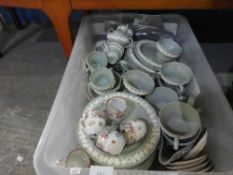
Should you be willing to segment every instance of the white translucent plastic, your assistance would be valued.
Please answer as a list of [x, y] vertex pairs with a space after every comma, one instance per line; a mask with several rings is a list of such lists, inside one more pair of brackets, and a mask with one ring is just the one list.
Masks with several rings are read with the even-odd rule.
[[[105, 22], [109, 20], [115, 20], [126, 23], [133, 21], [135, 14], [109, 14], [105, 15], [96, 15], [84, 17], [80, 26], [79, 30], [71, 56], [62, 81], [58, 92], [50, 113], [45, 127], [35, 152], [34, 157], [34, 166], [37, 174], [45, 175], [68, 174], [69, 170], [56, 163], [57, 160], [64, 159], [71, 150], [77, 147], [75, 129], [78, 121], [81, 115], [82, 110], [87, 102], [85, 95], [87, 77], [85, 72], [84, 59], [93, 47], [96, 40], [106, 38]], [[202, 124], [208, 128], [208, 136], [207, 151], [210, 159], [214, 164], [216, 172], [233, 172], [233, 113], [204, 55], [186, 19], [177, 15], [163, 15], [159, 16], [150, 16], [156, 20], [161, 18], [165, 28], [175, 34], [184, 51], [180, 60], [189, 65], [194, 73], [201, 91], [199, 96], [196, 101], [195, 107], [202, 109], [200, 115], [202, 120]], [[134, 174], [135, 171], [116, 170], [116, 174]], [[161, 171], [156, 163], [154, 164], [153, 171]], [[89, 169], [83, 169], [80, 174], [88, 174]], [[151, 174], [151, 171], [140, 171], [140, 174]], [[171, 172], [162, 172], [165, 174], [171, 174]], [[160, 172], [155, 172], [152, 174], [160, 174]]]

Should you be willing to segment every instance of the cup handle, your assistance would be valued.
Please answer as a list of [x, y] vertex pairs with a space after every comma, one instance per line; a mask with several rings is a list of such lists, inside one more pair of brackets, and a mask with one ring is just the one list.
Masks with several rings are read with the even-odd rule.
[[[104, 48], [106, 48], [107, 53], [105, 54], [108, 56], [110, 52], [109, 48], [106, 42], [104, 42]], [[105, 50], [106, 49], [104, 49], [104, 50]]]
[[195, 97], [194, 96], [190, 96], [188, 99], [187, 103], [191, 105], [192, 107], [194, 105], [195, 101]]
[[180, 93], [183, 93], [184, 91], [184, 86], [183, 85], [179, 85]]
[[178, 150], [179, 146], [179, 138], [178, 137], [174, 137], [174, 142], [173, 146], [174, 150]]
[[125, 49], [130, 47], [133, 46], [133, 38], [129, 38], [129, 43], [123, 48]]
[[124, 66], [121, 65], [125, 65], [125, 67], [124, 67], [126, 70], [126, 71], [130, 70], [130, 68], [128, 64], [125, 60], [120, 60], [120, 62], [119, 62], [122, 67]]
[[80, 120], [81, 127], [84, 128], [85, 126], [85, 118], [82, 117]]
[[86, 73], [90, 73], [91, 71], [92, 70], [88, 67], [86, 67]]

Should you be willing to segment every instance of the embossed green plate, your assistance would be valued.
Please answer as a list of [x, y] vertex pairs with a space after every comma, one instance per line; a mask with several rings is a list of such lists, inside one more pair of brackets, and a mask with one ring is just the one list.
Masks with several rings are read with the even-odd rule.
[[117, 97], [121, 97], [127, 100], [128, 104], [128, 108], [126, 112], [126, 116], [125, 120], [140, 118], [145, 120], [148, 125], [148, 132], [145, 138], [134, 144], [128, 146], [124, 148], [124, 149], [120, 155], [111, 155], [103, 151], [96, 147], [94, 142], [87, 136], [83, 130], [79, 127], [80, 123], [77, 123], [77, 140], [79, 145], [90, 157], [94, 161], [101, 165], [109, 166], [113, 166], [115, 168], [131, 168], [136, 166], [144, 162], [155, 150], [157, 146], [159, 141], [160, 133], [159, 120], [152, 106], [148, 102], [141, 98], [137, 96], [128, 93], [120, 92], [116, 92], [100, 96], [88, 103], [84, 109], [82, 116], [85, 116], [88, 111], [95, 109], [101, 109], [105, 108], [107, 102], [110, 98]]

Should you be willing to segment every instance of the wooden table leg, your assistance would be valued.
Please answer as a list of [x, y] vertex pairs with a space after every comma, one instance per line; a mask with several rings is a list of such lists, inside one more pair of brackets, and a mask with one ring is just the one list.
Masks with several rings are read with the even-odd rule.
[[62, 43], [67, 58], [69, 58], [72, 49], [73, 43], [72, 38], [72, 34], [70, 26], [70, 16], [72, 11], [71, 7], [70, 0], [41, 0], [41, 8], [51, 20], [59, 38]]

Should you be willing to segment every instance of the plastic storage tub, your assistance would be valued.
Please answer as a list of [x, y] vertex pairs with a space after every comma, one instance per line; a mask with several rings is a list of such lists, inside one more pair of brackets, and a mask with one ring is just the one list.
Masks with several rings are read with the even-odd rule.
[[[34, 157], [34, 166], [37, 174], [47, 175], [60, 174], [68, 174], [70, 170], [57, 164], [56, 161], [65, 158], [69, 151], [77, 147], [75, 129], [77, 123], [81, 115], [83, 109], [87, 102], [85, 95], [87, 77], [85, 71], [84, 60], [87, 54], [93, 47], [95, 41], [106, 36], [105, 26], [105, 22], [109, 20], [114, 20], [122, 22], [132, 22], [136, 14], [108, 14], [106, 15], [99, 15], [87, 16], [82, 20], [72, 53], [57, 95], [50, 113], [45, 127], [35, 152]], [[164, 27], [175, 34], [179, 42], [182, 46], [184, 50], [181, 60], [191, 67], [195, 75], [200, 88], [201, 92], [196, 102], [196, 107], [201, 108], [201, 114], [202, 124], [208, 128], [208, 135], [207, 151], [210, 159], [214, 164], [215, 168], [215, 172], [233, 172], [233, 113], [199, 45], [186, 19], [178, 15], [162, 15], [160, 16], [149, 16], [153, 20], [161, 20]], [[162, 171], [155, 163], [151, 171], [137, 171], [138, 174], [152, 174], [152, 171]], [[134, 174], [136, 171], [122, 170], [114, 170], [115, 174]], [[80, 174], [88, 174], [88, 169], [83, 169]], [[164, 174], [169, 174], [172, 172], [167, 172], [163, 171]]]

